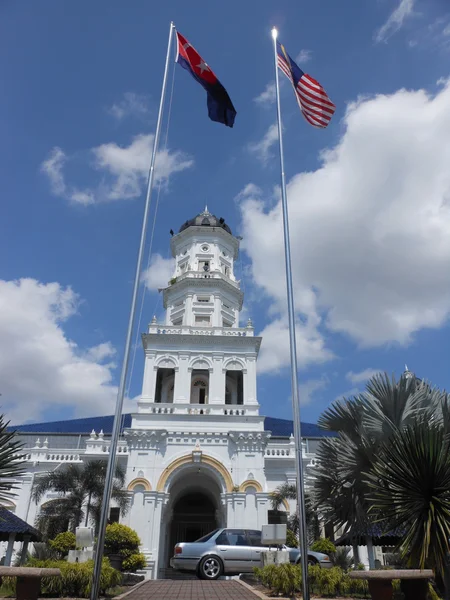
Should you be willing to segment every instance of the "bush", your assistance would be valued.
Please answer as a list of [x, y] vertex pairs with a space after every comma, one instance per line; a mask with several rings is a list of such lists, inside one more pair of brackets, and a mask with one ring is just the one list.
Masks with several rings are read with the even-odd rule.
[[298, 546], [298, 540], [296, 536], [292, 530], [288, 529], [287, 528], [286, 545], [289, 547], [293, 548], [297, 548]]
[[345, 572], [351, 569], [354, 562], [353, 558], [348, 549], [344, 547], [336, 548], [336, 552], [332, 555], [333, 561], [333, 565], [340, 568]]
[[139, 552], [140, 540], [138, 535], [134, 530], [127, 526], [118, 523], [114, 523], [106, 527], [104, 551], [105, 555], [112, 554], [117, 554], [121, 556], [123, 560], [122, 566], [123, 570], [132, 572], [145, 567], [146, 563], [145, 556]]
[[[348, 575], [339, 568], [323, 569], [319, 565], [309, 566], [308, 571], [309, 575], [310, 589], [311, 593], [321, 596], [342, 596], [355, 595], [359, 597], [364, 596], [368, 596], [368, 586], [367, 581], [350, 579]], [[256, 578], [275, 595], [293, 595], [297, 592], [301, 591], [302, 582], [301, 567], [297, 565], [287, 564], [281, 565], [271, 565], [254, 570]]]
[[328, 555], [332, 555], [336, 552], [336, 548], [334, 544], [327, 538], [321, 538], [315, 541], [314, 541], [310, 548], [312, 551], [324, 553]]
[[68, 531], [60, 533], [52, 540], [49, 541], [49, 545], [54, 551], [58, 553], [59, 557], [62, 558], [68, 555], [69, 551], [76, 549], [76, 537], [74, 533]]
[[[88, 561], [84, 563], [68, 563], [65, 561], [57, 561], [49, 560], [43, 561], [32, 559], [25, 566], [41, 568], [59, 568], [61, 571], [61, 577], [43, 577], [41, 581], [41, 595], [51, 597], [60, 597], [89, 598], [91, 589], [94, 565], [94, 561]], [[100, 581], [100, 592], [103, 596], [109, 589], [121, 584], [122, 579], [121, 573], [110, 566], [108, 559], [104, 558], [102, 563], [102, 567]], [[15, 578], [11, 577], [3, 577], [3, 588], [15, 590]]]
[[144, 569], [146, 565], [146, 558], [144, 554], [140, 553], [136, 553], [131, 555], [123, 560], [123, 564], [122, 566], [124, 571], [129, 572], [136, 572], [137, 570]]

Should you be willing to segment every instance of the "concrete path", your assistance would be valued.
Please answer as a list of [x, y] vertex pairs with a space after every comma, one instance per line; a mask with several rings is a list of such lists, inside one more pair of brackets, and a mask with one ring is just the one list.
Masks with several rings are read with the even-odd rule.
[[248, 589], [236, 581], [222, 580], [217, 581], [185, 580], [149, 580], [125, 595], [124, 600], [257, 600], [258, 596]]

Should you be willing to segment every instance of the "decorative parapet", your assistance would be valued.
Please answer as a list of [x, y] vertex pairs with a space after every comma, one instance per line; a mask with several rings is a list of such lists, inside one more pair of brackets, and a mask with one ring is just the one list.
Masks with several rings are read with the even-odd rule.
[[152, 322], [149, 326], [148, 331], [149, 334], [165, 335], [193, 335], [239, 337], [254, 337], [254, 329], [252, 325], [248, 326], [244, 328], [214, 327], [182, 326], [163, 325]]
[[128, 447], [131, 449], [153, 449], [159, 446], [160, 443], [165, 440], [167, 434], [167, 430], [148, 430], [128, 429], [124, 431], [124, 435], [127, 441]]
[[265, 450], [270, 438], [270, 433], [266, 432], [229, 432], [228, 436], [234, 443], [239, 450], [256, 451], [263, 451]]

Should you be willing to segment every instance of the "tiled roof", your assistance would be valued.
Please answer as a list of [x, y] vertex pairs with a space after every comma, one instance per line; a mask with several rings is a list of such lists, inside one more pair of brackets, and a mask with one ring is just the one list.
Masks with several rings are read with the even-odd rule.
[[21, 519], [13, 513], [4, 507], [0, 507], [0, 541], [7, 541], [10, 533], [16, 533], [16, 541], [22, 541], [24, 535], [30, 535], [31, 541], [39, 541], [41, 538], [40, 533], [33, 527]]
[[[92, 417], [60, 421], [12, 426], [9, 429], [24, 433], [49, 434], [57, 433], [72, 434], [89, 434], [93, 429], [98, 433], [101, 429], [107, 435], [112, 433], [113, 420], [114, 416], [108, 416]], [[272, 436], [281, 437], [289, 437], [293, 431], [293, 421], [271, 417], [265, 417], [264, 429], [271, 432]], [[310, 423], [302, 423], [302, 436], [306, 438], [313, 438], [328, 437], [334, 434], [321, 430], [316, 424]], [[131, 427], [131, 414], [125, 414], [122, 418], [122, 429]]]

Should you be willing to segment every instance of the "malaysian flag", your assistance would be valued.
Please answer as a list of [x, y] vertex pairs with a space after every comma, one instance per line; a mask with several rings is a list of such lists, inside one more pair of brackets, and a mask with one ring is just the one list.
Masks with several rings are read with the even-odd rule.
[[319, 128], [324, 128], [328, 125], [335, 110], [335, 106], [328, 96], [323, 87], [313, 78], [309, 75], [304, 73], [292, 59], [285, 50], [284, 46], [277, 41], [277, 54], [278, 66], [292, 83], [298, 103], [302, 113], [307, 121], [312, 125]]

